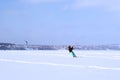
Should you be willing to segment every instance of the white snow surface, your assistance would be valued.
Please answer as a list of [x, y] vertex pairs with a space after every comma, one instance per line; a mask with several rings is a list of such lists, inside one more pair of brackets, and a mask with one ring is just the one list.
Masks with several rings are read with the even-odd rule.
[[22, 51], [12, 50], [14, 51], [5, 50], [1, 50], [0, 53], [0, 80], [120, 80], [120, 51], [108, 51], [110, 50], [104, 51], [82, 51], [76, 50], [74, 51], [77, 56], [77, 58], [73, 58], [69, 53], [67, 50], [48, 50], [34, 51], [30, 50]]

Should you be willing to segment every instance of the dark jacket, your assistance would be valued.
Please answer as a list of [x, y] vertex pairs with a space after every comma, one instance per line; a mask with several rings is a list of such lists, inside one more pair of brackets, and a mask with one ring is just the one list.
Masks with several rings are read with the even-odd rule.
[[72, 46], [68, 46], [69, 53], [70, 52], [74, 51], [73, 50], [73, 47]]

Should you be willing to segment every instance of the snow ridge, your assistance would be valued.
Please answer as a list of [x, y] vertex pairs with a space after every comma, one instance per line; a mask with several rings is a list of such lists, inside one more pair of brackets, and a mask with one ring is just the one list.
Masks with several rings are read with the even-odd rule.
[[31, 61], [33, 62], [29, 61], [18, 60], [8, 59], [0, 59], [0, 62], [4, 62], [15, 63], [30, 64], [34, 64], [43, 65], [55, 66], [60, 67], [73, 67], [87, 69], [94, 69], [107, 70], [116, 70], [120, 71], [120, 67], [110, 67], [96, 66], [88, 66], [82, 65], [68, 64], [61, 64], [57, 63], [43, 62], [37, 62], [33, 61], [35, 62]]

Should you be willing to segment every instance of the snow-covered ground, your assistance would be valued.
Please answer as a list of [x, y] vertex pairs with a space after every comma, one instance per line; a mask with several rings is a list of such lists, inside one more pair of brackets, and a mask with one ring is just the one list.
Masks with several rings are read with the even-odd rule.
[[78, 57], [77, 58], [73, 58], [69, 53], [68, 51], [64, 50], [60, 50], [36, 51], [6, 51], [8, 50], [4, 51], [5, 50], [1, 51], [0, 52], [0, 80], [120, 80], [120, 51], [74, 51]]

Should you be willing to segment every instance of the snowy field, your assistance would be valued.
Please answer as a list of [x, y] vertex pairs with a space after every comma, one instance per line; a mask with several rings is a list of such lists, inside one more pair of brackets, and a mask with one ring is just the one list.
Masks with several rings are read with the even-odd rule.
[[0, 80], [120, 80], [120, 51], [74, 51], [78, 57], [77, 58], [73, 58], [70, 54], [69, 56], [69, 52], [65, 50], [59, 50], [37, 51], [6, 51], [8, 50], [4, 51], [0, 51]]

